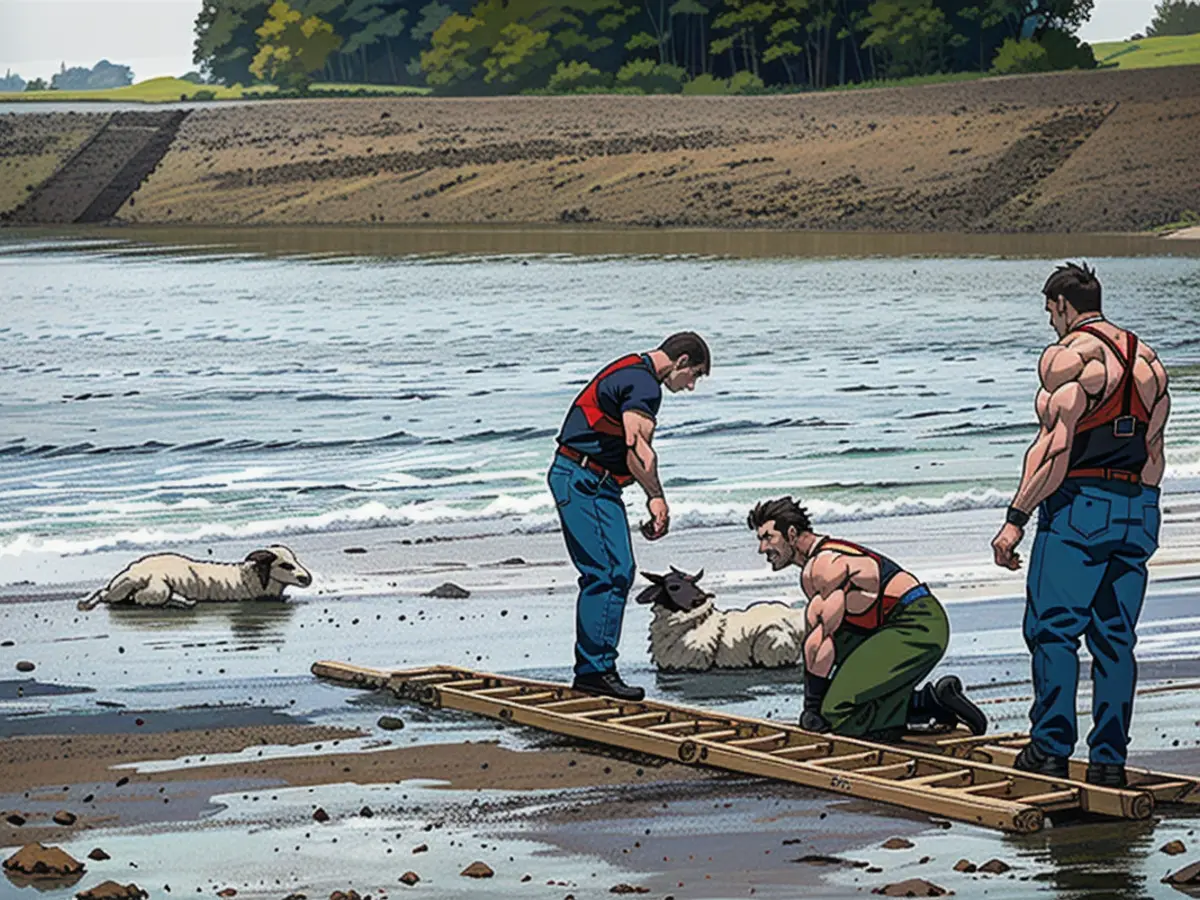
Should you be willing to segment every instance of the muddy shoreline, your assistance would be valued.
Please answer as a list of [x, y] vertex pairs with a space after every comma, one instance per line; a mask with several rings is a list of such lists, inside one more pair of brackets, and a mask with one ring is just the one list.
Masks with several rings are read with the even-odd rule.
[[[685, 228], [995, 233], [1014, 232], [1080, 233], [1145, 231], [1177, 221], [1200, 204], [1188, 147], [1200, 144], [1200, 67], [1016, 77], [910, 88], [759, 97], [396, 98], [347, 101], [313, 100], [196, 110], [185, 120], [152, 175], [121, 205], [114, 220], [132, 224], [294, 225], [299, 224], [585, 224]], [[0, 197], [0, 211], [12, 211], [44, 178], [106, 120], [97, 115], [27, 114], [0, 116], [0, 159], [16, 181], [30, 180]], [[68, 221], [88, 203], [71, 192], [87, 190], [83, 176], [39, 204], [38, 221]], [[89, 170], [104, 170], [104, 160], [89, 160]]]

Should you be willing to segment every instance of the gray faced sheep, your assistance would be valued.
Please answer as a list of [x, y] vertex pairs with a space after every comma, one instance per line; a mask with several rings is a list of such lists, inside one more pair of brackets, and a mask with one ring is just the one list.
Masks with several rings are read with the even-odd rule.
[[713, 603], [713, 596], [698, 586], [704, 570], [690, 576], [673, 567], [668, 575], [642, 573], [652, 584], [636, 597], [638, 603], [654, 605], [654, 615], [650, 627], [650, 652], [652, 661], [659, 669], [700, 671], [714, 668], [781, 667], [802, 665], [802, 647], [806, 632], [805, 611], [780, 602], [760, 602], [739, 610], [717, 610]]

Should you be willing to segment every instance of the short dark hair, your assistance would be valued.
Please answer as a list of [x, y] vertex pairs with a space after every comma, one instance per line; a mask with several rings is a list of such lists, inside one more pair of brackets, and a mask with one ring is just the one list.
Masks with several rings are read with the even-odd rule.
[[747, 521], [749, 528], [754, 531], [773, 520], [776, 528], [785, 538], [790, 527], [795, 527], [798, 533], [811, 531], [811, 521], [807, 510], [793, 500], [790, 495], [782, 498], [760, 502], [749, 513]]
[[1058, 267], [1048, 279], [1043, 288], [1044, 295], [1051, 300], [1061, 295], [1078, 313], [1096, 312], [1100, 311], [1102, 294], [1101, 285], [1094, 270], [1085, 263], [1081, 265], [1071, 262]]
[[674, 362], [686, 354], [688, 358], [690, 366], [702, 366], [702, 375], [708, 375], [711, 367], [711, 355], [707, 344], [702, 337], [693, 332], [686, 331], [673, 334], [664, 340], [658, 349], [663, 352]]

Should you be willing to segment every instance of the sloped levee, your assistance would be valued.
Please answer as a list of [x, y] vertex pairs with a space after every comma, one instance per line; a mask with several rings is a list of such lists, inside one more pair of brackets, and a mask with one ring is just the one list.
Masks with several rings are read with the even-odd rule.
[[94, 223], [110, 219], [156, 167], [165, 154], [189, 111], [114, 113], [94, 137], [88, 141], [30, 196], [28, 200], [5, 218], [10, 224], [66, 224], [79, 222]]

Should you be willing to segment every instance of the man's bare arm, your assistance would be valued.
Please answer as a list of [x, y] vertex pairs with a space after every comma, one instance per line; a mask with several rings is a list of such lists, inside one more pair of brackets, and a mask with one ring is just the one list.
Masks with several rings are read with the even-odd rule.
[[851, 575], [847, 558], [841, 554], [823, 554], [814, 562], [810, 575], [814, 593], [807, 606], [806, 614], [808, 629], [804, 644], [805, 669], [809, 674], [824, 678], [829, 678], [836, 660], [834, 636], [841, 626], [846, 613], [846, 601], [845, 588], [849, 584]]
[[652, 445], [655, 423], [649, 416], [633, 411], [627, 411], [622, 415], [627, 449], [627, 464], [630, 472], [636, 481], [641, 485], [649, 499], [660, 498], [665, 495], [659, 478], [657, 455]]
[[1165, 368], [1156, 355], [1151, 361], [1151, 370], [1154, 376], [1156, 391], [1146, 435], [1147, 453], [1147, 461], [1142, 472], [1142, 483], [1156, 487], [1161, 481], [1165, 468], [1165, 449], [1164, 432], [1170, 409], [1170, 397], [1168, 391], [1168, 376]]
[[[1022, 477], [1012, 505], [1023, 512], [1029, 513], [1060, 487], [1067, 473], [1076, 426], [1087, 410], [1087, 396], [1080, 381], [1084, 375], [1085, 363], [1078, 353], [1069, 347], [1054, 345], [1045, 351], [1039, 365], [1042, 385], [1035, 404], [1039, 421], [1039, 432], [1025, 455]], [[1085, 365], [1103, 365], [1093, 362]]]

